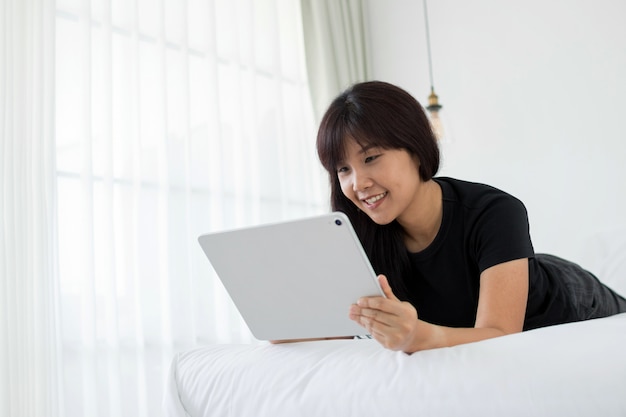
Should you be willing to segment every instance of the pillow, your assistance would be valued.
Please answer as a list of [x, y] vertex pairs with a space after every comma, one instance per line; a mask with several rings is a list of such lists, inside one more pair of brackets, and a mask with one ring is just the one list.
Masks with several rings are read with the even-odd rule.
[[587, 240], [585, 253], [591, 261], [589, 268], [592, 272], [596, 273], [599, 279], [605, 284], [623, 296], [626, 296], [626, 227], [619, 227], [610, 231], [598, 233]]

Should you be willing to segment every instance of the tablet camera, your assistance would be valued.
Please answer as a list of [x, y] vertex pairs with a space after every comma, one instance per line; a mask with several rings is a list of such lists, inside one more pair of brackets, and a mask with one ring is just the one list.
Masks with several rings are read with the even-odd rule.
[[342, 221], [340, 219], [336, 219], [335, 222], [336, 225], [338, 226], [342, 225]]

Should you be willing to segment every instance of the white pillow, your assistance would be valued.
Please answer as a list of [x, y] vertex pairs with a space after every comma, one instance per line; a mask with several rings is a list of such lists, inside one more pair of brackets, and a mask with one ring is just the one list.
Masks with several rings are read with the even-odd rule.
[[587, 240], [587, 245], [586, 255], [593, 260], [590, 270], [595, 273], [602, 282], [623, 296], [626, 296], [626, 227], [618, 227], [611, 231], [599, 233]]

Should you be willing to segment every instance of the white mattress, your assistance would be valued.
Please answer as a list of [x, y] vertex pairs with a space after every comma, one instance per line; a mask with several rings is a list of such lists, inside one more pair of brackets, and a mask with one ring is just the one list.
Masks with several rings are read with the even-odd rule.
[[410, 355], [386, 350], [373, 340], [338, 340], [276, 345], [223, 345], [207, 346], [178, 354], [173, 360], [164, 403], [166, 416], [253, 416], [257, 417], [330, 416], [482, 416], [547, 416], [626, 416], [626, 314], [611, 317], [550, 327], [465, 345], [420, 352]]

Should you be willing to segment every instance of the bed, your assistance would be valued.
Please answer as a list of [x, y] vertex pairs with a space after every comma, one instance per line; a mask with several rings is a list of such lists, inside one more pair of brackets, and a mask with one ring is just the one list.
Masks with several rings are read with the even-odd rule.
[[[419, 352], [412, 355], [386, 350], [373, 340], [336, 340], [274, 345], [269, 344], [205, 346], [177, 354], [172, 361], [163, 403], [165, 415], [173, 417], [243, 416], [395, 416], [482, 416], [605, 416], [626, 416], [626, 313], [610, 317], [559, 325], [465, 345]], [[622, 294], [626, 294], [626, 247], [611, 253], [610, 262], [603, 261], [604, 281]]]

